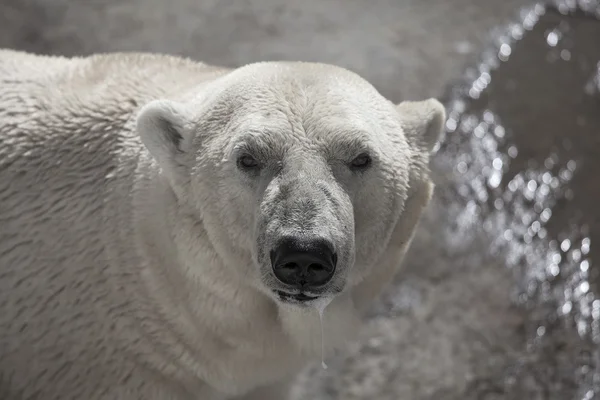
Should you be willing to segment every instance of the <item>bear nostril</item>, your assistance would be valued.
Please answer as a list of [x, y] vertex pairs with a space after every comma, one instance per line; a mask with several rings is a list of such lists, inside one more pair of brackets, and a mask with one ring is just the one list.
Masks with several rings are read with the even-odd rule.
[[308, 271], [311, 272], [320, 272], [326, 269], [325, 268], [323, 265], [315, 263], [308, 265]]
[[293, 262], [290, 262], [285, 264], [280, 267], [291, 271], [299, 270], [298, 269], [300, 268], [299, 265]]

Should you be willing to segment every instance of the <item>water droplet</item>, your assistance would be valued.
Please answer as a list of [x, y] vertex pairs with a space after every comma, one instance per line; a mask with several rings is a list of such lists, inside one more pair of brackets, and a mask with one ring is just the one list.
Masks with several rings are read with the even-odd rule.
[[594, 300], [592, 304], [592, 314], [591, 314], [594, 319], [600, 319], [600, 300], [598, 299], [596, 300]]
[[554, 253], [551, 257], [552, 262], [556, 264], [558, 264], [560, 263], [562, 259], [561, 255], [557, 252], [558, 253]]
[[492, 188], [497, 188], [501, 182], [501, 175], [500, 173], [496, 171], [489, 177], [488, 182], [489, 186]]
[[[493, 113], [491, 111], [487, 110], [485, 110], [483, 114], [483, 119], [486, 123], [490, 124], [494, 123], [495, 118]], [[486, 81], [490, 75], [486, 73]], [[482, 73], [482, 77], [484, 76]], [[491, 77], [490, 80], [491, 82]]]
[[559, 33], [555, 30], [550, 32], [549, 32], [546, 38], [548, 45], [552, 47], [556, 46], [559, 40]]
[[594, 397], [594, 391], [590, 390], [588, 390], [582, 400], [592, 400]]
[[499, 138], [503, 138], [505, 135], [505, 129], [501, 126], [496, 126], [494, 129], [494, 134]]
[[476, 137], [481, 139], [482, 138], [483, 138], [488, 127], [487, 124], [483, 123], [480, 123], [474, 130], [473, 132]]
[[560, 176], [563, 180], [568, 181], [572, 178], [572, 173], [571, 171], [567, 169], [564, 169], [560, 171]]
[[590, 249], [590, 242], [591, 242], [589, 238], [585, 238], [582, 241], [581, 248], [581, 252], [585, 255], [589, 253]]
[[502, 44], [499, 51], [499, 56], [498, 54], [499, 59], [503, 61], [507, 61], [512, 52], [511, 46], [506, 43], [505, 43], [503, 44]]
[[326, 308], [331, 302], [334, 298], [324, 298], [316, 302], [314, 306], [318, 313], [320, 322], [321, 332], [321, 365], [324, 370], [328, 368], [325, 362], [325, 346], [324, 329], [323, 318], [324, 312]]
[[542, 176], [542, 179], [545, 184], [549, 184], [550, 183], [552, 179], [552, 175], [548, 172], [544, 172]]
[[540, 216], [540, 220], [545, 223], [546, 222], [549, 220], [552, 214], [552, 211], [548, 208], [547, 208], [543, 210]]
[[495, 158], [492, 163], [493, 167], [497, 170], [502, 170], [503, 163], [502, 159], [498, 157], [499, 158]]
[[477, 89], [473, 88], [472, 87], [469, 91], [469, 96], [474, 99], [478, 99], [480, 97], [480, 93]]
[[494, 206], [496, 209], [497, 210], [502, 210], [504, 205], [504, 203], [501, 198], [496, 198], [494, 202]]
[[531, 191], [535, 191], [537, 188], [537, 182], [534, 180], [530, 180], [527, 184], [527, 189]]
[[537, 329], [537, 334], [539, 337], [544, 336], [546, 332], [546, 328], [543, 326], [539, 326]]
[[449, 118], [446, 122], [446, 129], [451, 132], [455, 131], [457, 127], [457, 121], [454, 119], [453, 118]]

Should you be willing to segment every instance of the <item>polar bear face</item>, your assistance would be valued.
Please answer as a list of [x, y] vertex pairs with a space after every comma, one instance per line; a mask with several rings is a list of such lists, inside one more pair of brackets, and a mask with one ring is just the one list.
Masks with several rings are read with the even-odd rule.
[[357, 284], [376, 269], [400, 218], [414, 179], [425, 179], [423, 166], [438, 138], [444, 118], [444, 108], [435, 100], [394, 105], [380, 95], [370, 84], [351, 72], [332, 66], [304, 63], [259, 63], [240, 68], [208, 83], [190, 101], [157, 100], [145, 106], [138, 116], [138, 130], [144, 143], [169, 181], [182, 207], [188, 207], [202, 225], [204, 232], [188, 232], [197, 241], [210, 241], [224, 263], [257, 288], [278, 301], [304, 306], [324, 297], [329, 298]]

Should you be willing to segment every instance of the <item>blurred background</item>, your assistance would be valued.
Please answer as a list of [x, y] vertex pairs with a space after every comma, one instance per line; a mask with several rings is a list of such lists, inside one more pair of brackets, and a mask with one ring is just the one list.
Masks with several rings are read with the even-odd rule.
[[294, 399], [471, 400], [585, 400], [600, 399], [600, 268], [594, 263], [600, 231], [600, 186], [597, 171], [600, 163], [600, 5], [594, 0], [569, 0], [539, 4], [524, 0], [255, 0], [0, 0], [0, 46], [46, 54], [79, 55], [111, 51], [149, 51], [183, 55], [212, 64], [232, 67], [263, 60], [296, 60], [328, 62], [351, 69], [370, 81], [392, 101], [439, 97], [449, 108], [445, 136], [432, 162], [437, 187], [433, 201], [423, 220], [401, 273], [372, 311], [359, 342], [330, 361], [326, 372], [316, 364], [304, 372], [294, 388]]

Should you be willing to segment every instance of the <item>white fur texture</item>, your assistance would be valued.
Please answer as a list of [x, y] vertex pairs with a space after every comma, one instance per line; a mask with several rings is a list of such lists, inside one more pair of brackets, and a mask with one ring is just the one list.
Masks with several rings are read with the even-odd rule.
[[[169, 56], [142, 54], [110, 54], [71, 59], [0, 50], [0, 399], [84, 399], [163, 400], [282, 399], [289, 379], [307, 362], [321, 358], [321, 330], [316, 309], [281, 302], [275, 291], [283, 288], [272, 275], [267, 254], [282, 236], [293, 234], [319, 236], [332, 242], [339, 256], [335, 277], [318, 295], [335, 296], [323, 317], [327, 353], [339, 348], [359, 324], [360, 314], [390, 280], [399, 265], [433, 189], [428, 173], [428, 157], [438, 138], [444, 118], [444, 108], [435, 100], [392, 105], [364, 80], [349, 71], [327, 65], [304, 63], [261, 63], [230, 70]], [[235, 163], [241, 153], [251, 153], [263, 166], [258, 172], [242, 172]], [[366, 151], [374, 158], [369, 170], [357, 172], [348, 168], [353, 156]]]

